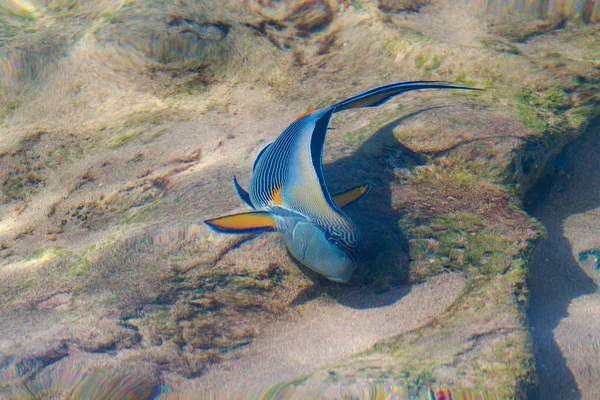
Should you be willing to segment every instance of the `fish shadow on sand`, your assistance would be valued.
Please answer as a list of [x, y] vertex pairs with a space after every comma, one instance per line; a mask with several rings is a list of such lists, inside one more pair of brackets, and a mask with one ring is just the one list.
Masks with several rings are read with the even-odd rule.
[[[535, 202], [531, 202], [527, 208], [528, 212], [538, 218], [546, 227], [547, 237], [537, 250], [528, 281], [530, 292], [530, 303], [528, 313], [534, 343], [536, 347], [536, 365], [539, 381], [538, 387], [534, 391], [531, 398], [558, 399], [580, 399], [582, 395], [553, 334], [562, 319], [569, 316], [569, 306], [575, 298], [595, 293], [599, 287], [583, 270], [573, 255], [571, 245], [563, 229], [563, 224], [570, 216], [600, 207], [600, 192], [597, 185], [600, 180], [600, 160], [597, 156], [597, 150], [600, 146], [600, 136], [598, 132], [600, 120], [596, 119], [583, 136], [569, 145], [551, 166], [554, 171], [549, 173], [546, 179], [541, 181], [530, 197], [535, 197]], [[570, 175], [556, 173], [556, 165], [562, 165]]]
[[408, 243], [397, 223], [402, 216], [392, 203], [391, 183], [397, 180], [394, 170], [400, 168], [410, 168], [427, 163], [427, 158], [402, 145], [394, 135], [393, 130], [404, 121], [428, 111], [445, 107], [430, 107], [404, 116], [389, 123], [374, 133], [353, 153], [332, 163], [324, 165], [324, 172], [330, 193], [337, 193], [354, 186], [367, 182], [371, 184], [370, 191], [363, 197], [343, 209], [355, 222], [363, 232], [365, 242], [363, 262], [348, 285], [341, 285], [330, 282], [296, 262], [296, 264], [316, 285], [299, 294], [292, 304], [299, 305], [324, 293], [328, 294], [341, 304], [352, 308], [361, 309], [380, 307], [391, 305], [410, 292], [410, 286], [404, 284], [408, 281], [409, 267]]

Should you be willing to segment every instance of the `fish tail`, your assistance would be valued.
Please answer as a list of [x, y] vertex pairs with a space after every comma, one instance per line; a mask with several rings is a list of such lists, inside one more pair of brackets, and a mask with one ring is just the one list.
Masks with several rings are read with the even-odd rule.
[[414, 81], [412, 82], [404, 82], [396, 83], [375, 88], [345, 100], [333, 106], [335, 112], [356, 108], [369, 107], [376, 107], [386, 102], [392, 98], [408, 91], [424, 89], [452, 89], [475, 90], [483, 90], [464, 86], [459, 86], [436, 81]]

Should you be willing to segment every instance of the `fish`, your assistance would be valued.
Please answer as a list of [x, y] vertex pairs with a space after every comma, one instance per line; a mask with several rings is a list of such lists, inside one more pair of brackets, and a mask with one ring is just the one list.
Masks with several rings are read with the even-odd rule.
[[364, 196], [369, 191], [370, 183], [364, 183], [334, 195], [330, 194], [323, 171], [322, 153], [331, 118], [335, 113], [356, 108], [376, 107], [403, 93], [423, 89], [446, 89], [479, 90], [474, 88], [433, 81], [413, 81], [395, 83], [374, 88], [349, 98], [331, 106], [306, 112], [300, 116], [283, 131], [278, 138], [263, 148], [255, 158], [248, 192], [243, 188], [234, 176], [233, 181], [237, 194], [253, 211], [220, 217], [203, 221], [213, 230], [223, 233], [242, 234], [268, 232], [279, 232], [290, 254], [303, 265], [334, 282], [348, 282], [359, 264], [363, 241], [362, 231], [347, 215], [342, 208]]

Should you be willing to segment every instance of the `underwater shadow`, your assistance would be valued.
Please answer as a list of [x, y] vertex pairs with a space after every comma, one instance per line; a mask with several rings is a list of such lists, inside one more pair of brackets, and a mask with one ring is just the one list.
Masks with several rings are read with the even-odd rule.
[[317, 284], [299, 295], [292, 304], [300, 304], [324, 293], [328, 294], [339, 303], [345, 306], [358, 309], [388, 306], [396, 302], [410, 291], [410, 285], [398, 286], [408, 282], [408, 243], [398, 224], [401, 215], [392, 205], [391, 183], [397, 179], [393, 170], [400, 168], [410, 168], [427, 163], [427, 158], [402, 145], [393, 134], [393, 130], [401, 123], [424, 112], [443, 107], [429, 107], [404, 116], [387, 124], [375, 132], [353, 154], [323, 166], [329, 191], [334, 194], [367, 182], [371, 185], [370, 190], [364, 197], [344, 208], [344, 210], [363, 232], [365, 241], [363, 261], [350, 282], [342, 285], [330, 282], [297, 263], [298, 267], [305, 273], [307, 277]]
[[[567, 363], [553, 334], [553, 330], [558, 326], [561, 320], [569, 315], [568, 307], [575, 298], [594, 293], [598, 290], [598, 286], [583, 270], [573, 255], [570, 243], [564, 234], [563, 223], [569, 216], [600, 207], [600, 191], [595, 183], [600, 181], [600, 159], [594, 154], [600, 146], [600, 135], [598, 135], [598, 123], [597, 119], [584, 134], [566, 147], [564, 151], [551, 163], [547, 177], [539, 183], [530, 196], [535, 198], [535, 204], [531, 201], [526, 210], [544, 224], [547, 231], [547, 237], [538, 247], [534, 256], [528, 280], [528, 286], [530, 290], [530, 300], [528, 315], [536, 352], [536, 368], [539, 381], [538, 386], [533, 390], [531, 398], [558, 399], [580, 399], [582, 396], [574, 376]], [[571, 176], [559, 172], [564, 168], [570, 172]]]

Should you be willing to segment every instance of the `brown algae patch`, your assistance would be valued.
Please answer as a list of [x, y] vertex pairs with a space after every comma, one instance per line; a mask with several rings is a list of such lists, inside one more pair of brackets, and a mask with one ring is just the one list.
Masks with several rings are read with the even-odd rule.
[[145, 178], [139, 181], [124, 185], [106, 197], [102, 196], [97, 200], [91, 200], [72, 206], [60, 223], [61, 229], [70, 224], [81, 225], [85, 227], [92, 227], [100, 218], [116, 214], [122, 213], [133, 208], [148, 204], [159, 199], [164, 193], [168, 186], [168, 179], [164, 177]]
[[[303, 280], [276, 262], [250, 260], [246, 268], [230, 263], [243, 249], [237, 248], [245, 243], [245, 238], [217, 238], [215, 243], [209, 238], [213, 235], [204, 227], [182, 225], [156, 230], [108, 247], [96, 254], [85, 275], [82, 293], [97, 292], [97, 282], [104, 282], [105, 289], [112, 293], [106, 307], [117, 312], [122, 323], [132, 327], [139, 333], [141, 347], [149, 349], [161, 349], [161, 370], [175, 372], [186, 377], [194, 377], [203, 373], [209, 365], [219, 362], [229, 352], [249, 343], [257, 333], [261, 324], [272, 315], [279, 314], [292, 295], [306, 285]], [[263, 242], [264, 247], [278, 250], [279, 243]], [[223, 251], [215, 249], [215, 244], [230, 241]], [[138, 289], [132, 289], [127, 283], [137, 282]], [[134, 260], [140, 257], [145, 260], [142, 266]], [[143, 357], [153, 357], [153, 350]]]
[[26, 202], [45, 185], [47, 170], [84, 156], [82, 149], [73, 136], [53, 134], [45, 131], [38, 131], [21, 139], [13, 151], [0, 153], [0, 180], [1, 190], [0, 204], [15, 201], [21, 201]]

